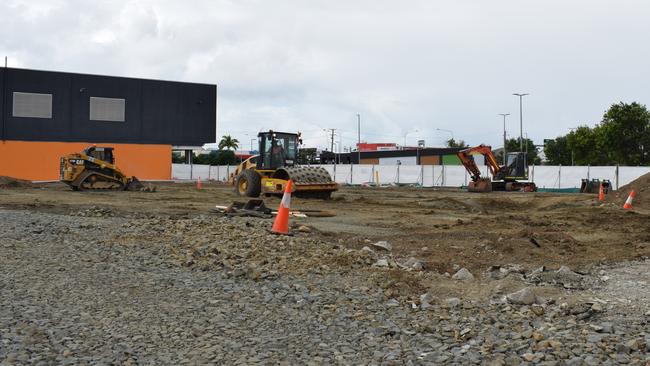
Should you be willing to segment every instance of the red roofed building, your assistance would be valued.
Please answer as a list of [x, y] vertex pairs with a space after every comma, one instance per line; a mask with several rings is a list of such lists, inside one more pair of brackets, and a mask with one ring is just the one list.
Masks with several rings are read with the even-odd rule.
[[364, 152], [365, 151], [372, 151], [393, 150], [397, 150], [397, 145], [394, 143], [358, 143], [357, 145], [358, 151]]

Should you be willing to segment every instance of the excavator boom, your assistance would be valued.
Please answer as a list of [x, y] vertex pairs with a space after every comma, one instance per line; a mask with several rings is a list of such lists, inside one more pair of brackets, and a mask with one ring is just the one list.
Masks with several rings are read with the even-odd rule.
[[478, 146], [459, 151], [457, 154], [462, 163], [471, 175], [473, 181], [478, 181], [481, 177], [481, 172], [471, 155], [483, 155], [493, 177], [499, 176], [504, 167], [499, 166], [490, 146], [484, 145], [480, 145]]

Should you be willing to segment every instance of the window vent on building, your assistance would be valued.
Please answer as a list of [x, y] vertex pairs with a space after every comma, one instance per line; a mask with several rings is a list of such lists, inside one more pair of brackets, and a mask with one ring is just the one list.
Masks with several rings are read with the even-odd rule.
[[125, 122], [125, 99], [97, 97], [90, 97], [90, 120], [101, 121], [106, 121]]
[[25, 92], [13, 92], [13, 117], [40, 118], [52, 119], [52, 94], [27, 93]]

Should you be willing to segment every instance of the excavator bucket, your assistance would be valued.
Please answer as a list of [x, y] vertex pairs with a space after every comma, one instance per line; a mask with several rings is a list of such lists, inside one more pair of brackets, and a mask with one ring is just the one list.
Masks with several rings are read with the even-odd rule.
[[471, 192], [482, 192], [486, 193], [488, 192], [492, 192], [492, 183], [490, 179], [488, 178], [482, 178], [478, 180], [470, 182], [468, 186], [468, 191]]

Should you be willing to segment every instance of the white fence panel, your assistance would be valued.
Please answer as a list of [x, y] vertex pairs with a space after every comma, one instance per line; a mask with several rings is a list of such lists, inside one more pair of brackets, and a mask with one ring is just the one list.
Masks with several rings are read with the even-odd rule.
[[[585, 166], [562, 166], [561, 169], [560, 184], [560, 188], [580, 188], [582, 180], [587, 178], [589, 173], [591, 178], [599, 178], [593, 175], [593, 169]], [[612, 167], [608, 167], [607, 171], [614, 173], [614, 169]]]
[[441, 185], [448, 187], [459, 187], [465, 185], [467, 181], [466, 170], [463, 166], [452, 165], [448, 165], [444, 167], [444, 183]]
[[375, 168], [379, 173], [379, 180], [380, 184], [384, 184], [397, 183], [397, 165], [389, 166], [391, 165], [376, 165]]
[[[632, 181], [645, 174], [650, 173], [650, 167], [619, 167], [619, 187], [621, 187], [628, 184]], [[612, 181], [612, 185], [617, 183]]]
[[538, 188], [559, 188], [558, 174], [559, 170], [559, 166], [535, 166], [534, 171], [531, 178]]
[[350, 165], [341, 164], [336, 166], [334, 181], [340, 184], [349, 184], [351, 180], [351, 172]]
[[352, 180], [351, 184], [360, 185], [360, 184], [371, 183], [374, 181], [373, 176], [374, 172], [373, 165], [353, 165], [353, 173]]
[[445, 166], [436, 166], [433, 170], [434, 176], [434, 186], [442, 187], [444, 185], [445, 181]]
[[192, 175], [191, 179], [196, 180], [200, 178], [203, 182], [204, 181], [208, 180], [209, 172], [209, 165], [192, 165], [192, 170], [191, 168]]
[[220, 181], [221, 170], [223, 169], [224, 171], [226, 168], [227, 167], [215, 166], [210, 166], [210, 172], [209, 170], [210, 175], [210, 179], [216, 181]]
[[[335, 181], [342, 184], [352, 184], [356, 185], [374, 182], [374, 172], [379, 172], [379, 179], [382, 184], [398, 183], [405, 184], [420, 184], [425, 187], [457, 187], [465, 185], [469, 182], [470, 178], [464, 167], [457, 165], [442, 166], [438, 165], [356, 165], [342, 164], [340, 165], [317, 165], [328, 171]], [[529, 171], [530, 179], [540, 188], [575, 188], [579, 187], [583, 178], [598, 179], [609, 179], [616, 190], [617, 179], [615, 166], [600, 166], [596, 167], [576, 166], [530, 166]], [[218, 166], [179, 164], [172, 164], [172, 179], [188, 180], [192, 179], [213, 180], [224, 182], [228, 180], [230, 174], [235, 171], [236, 166]], [[619, 167], [618, 186], [622, 186], [645, 174], [650, 173], [650, 167]], [[479, 166], [483, 176], [491, 177], [488, 166]]]
[[[432, 187], [434, 186], [435, 178], [435, 170], [434, 165], [428, 166], [430, 165], [426, 165], [422, 166], [422, 180], [421, 182], [423, 187]], [[437, 170], [441, 170], [440, 166]]]
[[212, 166], [211, 169], [211, 179], [222, 182], [226, 182], [229, 178], [231, 174], [235, 172], [237, 166]]
[[188, 164], [172, 164], [172, 179], [190, 179], [190, 165]]
[[398, 182], [401, 184], [419, 184], [421, 180], [421, 167], [418, 165], [399, 165], [399, 171]]

